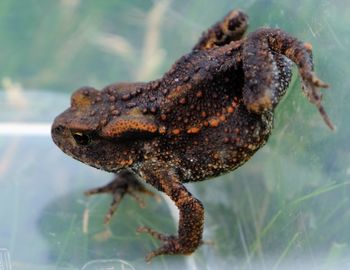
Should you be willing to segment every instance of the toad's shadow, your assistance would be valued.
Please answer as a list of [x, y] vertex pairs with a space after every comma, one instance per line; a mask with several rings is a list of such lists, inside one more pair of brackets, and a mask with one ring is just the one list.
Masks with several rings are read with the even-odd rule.
[[[333, 192], [327, 192], [320, 196], [311, 196], [317, 187], [324, 187], [328, 177], [306, 165], [302, 166], [290, 159], [283, 163], [288, 168], [281, 167], [278, 178], [272, 176], [276, 174], [272, 169], [263, 171], [263, 168], [275, 168], [277, 158], [266, 159], [263, 155], [240, 170], [236, 171], [234, 177], [229, 174], [212, 181], [206, 181], [186, 185], [194, 196], [202, 201], [206, 210], [204, 240], [212, 240], [215, 245], [204, 245], [191, 256], [161, 256], [154, 259], [150, 265], [145, 264], [144, 258], [147, 253], [159, 247], [160, 243], [149, 236], [135, 233], [138, 226], [148, 226], [158, 231], [172, 234], [176, 232], [178, 221], [173, 220], [164, 198], [159, 204], [154, 198], [144, 197], [147, 205], [143, 210], [129, 195], [124, 198], [112, 220], [111, 226], [103, 226], [103, 220], [111, 201], [111, 195], [101, 195], [85, 198], [82, 190], [55, 199], [43, 210], [38, 222], [38, 228], [48, 243], [50, 255], [49, 260], [61, 266], [72, 266], [80, 268], [91, 260], [118, 259], [128, 261], [137, 269], [189, 269], [188, 260], [193, 260], [198, 269], [204, 269], [209, 265], [216, 269], [227, 269], [235, 263], [243, 261], [243, 265], [251, 263], [262, 264], [258, 252], [263, 252], [265, 257], [269, 259], [272, 266], [278, 262], [278, 257], [295, 235], [306, 236], [298, 238], [295, 249], [288, 254], [290, 259], [317, 254], [323, 255], [334, 239], [340, 239], [344, 242], [348, 223], [344, 221], [334, 234], [327, 233], [330, 227], [335, 227], [346, 208], [346, 203], [337, 208], [343, 189], [338, 189]], [[336, 209], [323, 225], [315, 228], [313, 220], [321, 219], [333, 209]], [[323, 238], [317, 241], [317, 245], [310, 245], [309, 239], [322, 234]], [[253, 259], [248, 261], [245, 256], [247, 246]], [[83, 215], [89, 209], [88, 223]], [[83, 229], [83, 224], [88, 224], [87, 233]]]
[[[58, 198], [50, 203], [42, 212], [38, 222], [38, 227], [41, 233], [48, 242], [50, 256], [49, 260], [61, 266], [72, 266], [80, 268], [88, 262], [93, 260], [116, 259], [121, 259], [127, 261], [133, 261], [144, 262], [144, 258], [147, 253], [159, 246], [159, 242], [154, 240], [147, 235], [137, 233], [136, 230], [140, 225], [149, 226], [165, 233], [174, 233], [176, 230], [176, 225], [169, 214], [169, 210], [163, 198], [159, 204], [154, 198], [144, 197], [146, 203], [146, 207], [142, 208], [132, 199], [128, 196], [125, 196], [112, 220], [111, 224], [107, 226], [102, 223], [111, 201], [111, 196], [105, 195], [94, 196], [90, 198], [83, 197], [83, 192], [75, 192]], [[171, 260], [179, 260], [184, 261], [179, 256]]]

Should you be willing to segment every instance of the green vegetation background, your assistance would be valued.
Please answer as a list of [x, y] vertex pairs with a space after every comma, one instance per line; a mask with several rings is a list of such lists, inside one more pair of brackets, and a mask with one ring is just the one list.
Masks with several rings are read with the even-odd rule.
[[[37, 96], [34, 107], [41, 115], [43, 102], [50, 114], [56, 115], [68, 104], [70, 93], [82, 85], [90, 85], [99, 88], [116, 81], [150, 80], [161, 76], [177, 58], [188, 52], [202, 32], [232, 9], [238, 8], [247, 12], [250, 18], [249, 32], [261, 26], [280, 27], [300, 39], [313, 43], [316, 70], [320, 77], [331, 85], [330, 90], [324, 90], [324, 105], [338, 129], [334, 132], [329, 131], [318, 114], [301, 93], [298, 75], [294, 76], [289, 92], [277, 110], [274, 131], [268, 144], [245, 165], [237, 171], [214, 180], [189, 185], [190, 190], [204, 203], [206, 211], [205, 239], [214, 243], [202, 247], [191, 257], [157, 258], [150, 266], [143, 262], [144, 255], [160, 244], [145, 236], [134, 233], [139, 225], [151, 226], [161, 231], [175, 232], [177, 220], [172, 218], [169, 203], [159, 203], [147, 198], [147, 208], [141, 209], [130, 199], [124, 200], [109, 229], [103, 226], [102, 221], [110, 200], [106, 195], [90, 199], [88, 205], [82, 193], [89, 185], [92, 177], [98, 186], [112, 176], [96, 173], [71, 159], [63, 160], [62, 155], [48, 139], [44, 142], [32, 142], [39, 152], [43, 143], [47, 144], [46, 151], [55, 151], [55, 157], [51, 157], [47, 182], [68, 183], [60, 177], [68, 177], [77, 189], [59, 197], [53, 197], [51, 203], [45, 205], [36, 227], [45, 243], [46, 253], [36, 254], [36, 237], [30, 242], [21, 242], [15, 234], [20, 233], [25, 240], [32, 231], [20, 222], [8, 223], [11, 229], [10, 253], [18, 269], [79, 269], [88, 261], [115, 258], [126, 260], [137, 269], [261, 269], [332, 269], [350, 264], [350, 184], [349, 123], [350, 41], [350, 4], [344, 0], [281, 1], [177, 0], [152, 1], [144, 0], [79, 0], [44, 1], [40, 0], [0, 0], [0, 82], [5, 92], [17, 85], [24, 95], [34, 90]], [[82, 213], [89, 209], [89, 233], [82, 233]], [[16, 205], [18, 215], [29, 212], [25, 205]], [[37, 173], [28, 164], [25, 172], [28, 178]], [[41, 189], [32, 181], [33, 192]], [[6, 144], [0, 141], [0, 149], [6, 149]], [[63, 108], [57, 105], [56, 100], [62, 100]], [[0, 248], [7, 244], [0, 239]], [[23, 255], [26, 249], [32, 255]]]

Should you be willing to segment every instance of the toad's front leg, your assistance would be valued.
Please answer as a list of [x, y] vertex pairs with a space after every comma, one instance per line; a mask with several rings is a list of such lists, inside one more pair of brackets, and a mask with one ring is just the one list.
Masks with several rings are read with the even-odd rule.
[[146, 194], [151, 196], [155, 196], [155, 194], [144, 187], [144, 186], [132, 172], [127, 170], [122, 170], [116, 174], [115, 178], [113, 181], [102, 187], [92, 189], [85, 192], [85, 195], [90, 196], [90, 195], [108, 193], [112, 194], [113, 198], [111, 205], [105, 217], [104, 223], [107, 224], [111, 221], [111, 219], [115, 212], [119, 204], [125, 195], [128, 194], [133, 197], [137, 201], [138, 201], [141, 207], [144, 207], [144, 202], [142, 198], [138, 196], [138, 193]]
[[161, 191], [166, 193], [174, 202], [177, 207], [178, 207], [180, 216], [179, 220], [178, 233], [177, 235], [167, 235], [157, 232], [152, 229], [146, 227], [142, 227], [137, 230], [140, 232], [145, 232], [150, 234], [154, 237], [163, 242], [161, 246], [147, 255], [146, 261], [150, 261], [154, 257], [160, 255], [174, 255], [179, 254], [188, 255], [195, 251], [202, 243], [202, 236], [204, 220], [204, 209], [200, 201], [191, 195], [180, 181], [174, 170], [170, 169], [167, 170], [166, 164], [161, 164], [148, 164], [144, 166], [144, 169], [141, 169], [141, 174], [146, 181]]

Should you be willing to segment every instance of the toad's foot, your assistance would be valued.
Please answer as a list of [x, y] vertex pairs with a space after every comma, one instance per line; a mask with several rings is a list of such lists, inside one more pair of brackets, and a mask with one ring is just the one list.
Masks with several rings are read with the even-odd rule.
[[111, 219], [123, 197], [127, 194], [131, 195], [139, 204], [141, 208], [145, 207], [145, 203], [143, 199], [139, 196], [138, 192], [144, 193], [151, 196], [156, 197], [156, 199], [159, 199], [156, 194], [149, 190], [145, 188], [143, 184], [139, 182], [135, 175], [130, 172], [126, 170], [124, 170], [117, 174], [114, 180], [108, 184], [102, 187], [97, 188], [86, 191], [84, 194], [88, 196], [96, 194], [107, 193], [112, 193], [113, 199], [111, 205], [108, 212], [105, 217], [104, 222], [106, 224], [110, 223]]
[[307, 97], [310, 103], [314, 104], [317, 108], [318, 109], [320, 114], [324, 121], [330, 129], [334, 130], [334, 126], [331, 121], [324, 108], [321, 102], [322, 100], [322, 95], [319, 89], [320, 88], [327, 88], [330, 86], [329, 85], [320, 80], [313, 72], [309, 72], [305, 74], [301, 73], [302, 83], [302, 89], [304, 93]]
[[[189, 255], [193, 252], [193, 248], [187, 246], [182, 244], [178, 237], [177, 237], [173, 235], [166, 235], [158, 232], [148, 227], [139, 227], [136, 232], [143, 233], [147, 233], [151, 235], [153, 237], [163, 242], [163, 245], [159, 248], [151, 252], [146, 256], [145, 261], [149, 262], [155, 257], [161, 255], [172, 255], [176, 254]], [[200, 244], [200, 245], [203, 244], [202, 240]]]
[[223, 46], [233, 41], [241, 40], [248, 26], [248, 16], [243, 12], [239, 10], [232, 10], [220, 21], [215, 24], [202, 34], [202, 36], [194, 47], [193, 50], [207, 50], [212, 48], [216, 46]]

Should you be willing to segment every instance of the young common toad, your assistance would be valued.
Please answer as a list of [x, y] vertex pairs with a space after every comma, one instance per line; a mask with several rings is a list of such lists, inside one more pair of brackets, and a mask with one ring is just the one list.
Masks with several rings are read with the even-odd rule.
[[146, 260], [150, 260], [155, 256], [163, 254], [192, 254], [202, 243], [204, 212], [202, 203], [188, 192], [183, 183], [199, 181], [232, 171], [247, 161], [261, 147], [267, 142], [273, 125], [274, 110], [285, 93], [291, 78], [291, 67], [292, 61], [297, 65], [302, 83], [302, 89], [309, 101], [317, 107], [326, 124], [333, 130], [332, 124], [321, 104], [320, 87], [328, 87], [313, 73], [312, 50], [311, 45], [300, 41], [279, 29], [262, 28], [243, 38], [247, 25], [247, 15], [240, 11], [231, 11], [226, 17], [206, 31], [190, 53], [180, 58], [162, 78], [148, 83], [119, 83], [110, 85], [99, 91], [91, 87], [84, 87], [78, 90], [72, 95], [70, 107], [56, 118], [52, 127], [52, 136], [55, 143], [67, 154], [80, 161], [97, 168], [116, 173], [116, 179], [106, 186], [86, 192], [86, 194], [109, 193], [113, 194], [113, 202], [105, 220], [107, 224], [124, 195], [129, 194], [138, 199], [136, 191], [153, 194], [145, 188], [143, 182], [147, 183], [169, 196], [178, 208], [180, 215], [177, 235], [165, 235], [146, 227], [138, 228], [139, 232], [146, 232], [163, 242], [161, 247], [147, 255]]

